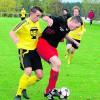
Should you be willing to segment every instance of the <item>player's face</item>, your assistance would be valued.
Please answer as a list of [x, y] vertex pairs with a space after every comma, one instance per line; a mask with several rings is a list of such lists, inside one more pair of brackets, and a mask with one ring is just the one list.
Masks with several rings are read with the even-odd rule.
[[73, 30], [81, 26], [81, 23], [74, 21], [76, 20], [72, 20], [68, 22], [68, 26], [70, 30]]
[[78, 16], [79, 14], [79, 10], [78, 9], [74, 9], [73, 14], [74, 16]]
[[65, 10], [63, 10], [63, 15], [67, 15], [68, 12]]
[[31, 20], [34, 22], [37, 22], [42, 14], [41, 12], [37, 10], [35, 13], [31, 13], [30, 18], [31, 16]]

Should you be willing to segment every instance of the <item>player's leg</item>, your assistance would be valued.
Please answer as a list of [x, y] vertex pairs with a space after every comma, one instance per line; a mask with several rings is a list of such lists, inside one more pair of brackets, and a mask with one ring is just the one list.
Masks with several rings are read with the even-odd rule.
[[28, 85], [33, 85], [34, 84], [41, 79], [42, 79], [43, 73], [42, 69], [43, 71], [41, 59], [37, 52], [36, 51], [35, 49], [34, 52], [33, 51], [31, 58], [32, 56], [31, 61], [32, 65], [32, 69], [35, 71], [35, 75], [30, 76], [29, 80], [28, 81]]
[[31, 75], [32, 71], [32, 67], [30, 67], [31, 65], [29, 57], [29, 52], [26, 53], [26, 50], [24, 50], [20, 49], [19, 52], [20, 58], [21, 68], [25, 69], [24, 70], [24, 72], [22, 76], [20, 77], [18, 89], [16, 95], [15, 100], [21, 100], [16, 98], [20, 97], [20, 99], [22, 94], [26, 99], [29, 99], [28, 95], [27, 97], [26, 89], [28, 85], [28, 80]]
[[[20, 95], [21, 97], [21, 92], [24, 98], [29, 99], [28, 95], [27, 97], [26, 89], [27, 87], [34, 84], [39, 80], [41, 79], [43, 74], [42, 71], [43, 68], [42, 67], [41, 59], [40, 58], [36, 51], [37, 50], [33, 50], [29, 52], [29, 56], [27, 58], [27, 55], [24, 59], [24, 64], [26, 61], [26, 64], [24, 65], [28, 66], [29, 65], [33, 67], [28, 67], [24, 68], [24, 75], [25, 73], [24, 78], [21, 78], [20, 82], [19, 83], [19, 87], [17, 92], [17, 96], [19, 96]], [[37, 75], [31, 75], [32, 71], [33, 70], [34, 70], [36, 74]], [[25, 76], [26, 74], [27, 76], [26, 78]]]
[[76, 49], [72, 47], [71, 48], [69, 52], [68, 60], [68, 64], [70, 64], [74, 55]]
[[69, 65], [71, 63], [71, 59], [73, 52], [72, 54], [73, 50], [72, 43], [69, 42], [66, 47], [67, 51], [67, 55], [68, 63]]
[[36, 75], [33, 75], [29, 77], [28, 82], [28, 86], [35, 84], [35, 83], [41, 79], [42, 79], [43, 73], [42, 75], [42, 70], [40, 69], [38, 69], [35, 71]]
[[[50, 63], [51, 68], [49, 80], [48, 85], [45, 92], [45, 95], [49, 95], [47, 94], [51, 95], [49, 94], [56, 86], [56, 85], [58, 78], [60, 67], [61, 63], [60, 59], [56, 56], [52, 56], [54, 57], [51, 57], [49, 61]], [[51, 100], [53, 99], [52, 97]]]
[[[21, 77], [19, 81], [19, 84], [18, 89], [16, 95], [16, 97], [15, 98], [19, 96], [21, 97], [22, 94], [24, 98], [29, 99], [29, 98], [26, 92], [26, 89], [28, 85], [28, 81], [30, 77], [32, 70], [32, 69], [33, 68], [29, 67], [24, 69], [24, 73]], [[15, 100], [17, 100], [16, 98]]]
[[90, 21], [90, 25], [92, 25], [93, 20], [91, 18]]
[[[78, 49], [77, 45], [73, 43], [69, 43], [67, 46], [68, 56], [68, 64], [70, 64], [72, 60], [75, 53], [76, 49]], [[80, 43], [80, 40], [76, 40], [76, 41]]]
[[[51, 93], [52, 89], [55, 88], [56, 83], [58, 78], [59, 68], [61, 64], [61, 62], [57, 56], [58, 56], [58, 54], [56, 48], [52, 47], [46, 40], [42, 39], [40, 39], [37, 46], [37, 50], [40, 56], [46, 61], [50, 63], [51, 67], [50, 76], [47, 88], [46, 88], [44, 96], [48, 98], [49, 100], [53, 100], [53, 95]], [[44, 47], [45, 44], [45, 49]]]
[[66, 51], [65, 58], [68, 58], [70, 51], [70, 50], [72, 47], [72, 41], [71, 43], [68, 39], [66, 42]]

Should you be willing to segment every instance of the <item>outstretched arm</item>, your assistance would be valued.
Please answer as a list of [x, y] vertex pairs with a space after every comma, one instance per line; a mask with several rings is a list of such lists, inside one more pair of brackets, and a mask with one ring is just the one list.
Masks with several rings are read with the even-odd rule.
[[77, 45], [78, 48], [80, 44], [80, 43], [76, 41], [67, 35], [66, 36], [65, 38], [70, 41]]

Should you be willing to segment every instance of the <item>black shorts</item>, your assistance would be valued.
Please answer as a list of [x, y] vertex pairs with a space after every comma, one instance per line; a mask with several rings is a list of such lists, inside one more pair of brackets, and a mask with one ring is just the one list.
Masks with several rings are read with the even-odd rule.
[[25, 18], [26, 17], [21, 17], [21, 20], [24, 20]]
[[38, 69], [42, 69], [43, 70], [40, 56], [38, 54], [36, 51], [37, 50], [29, 50], [19, 49], [18, 52], [19, 54], [20, 66], [23, 71], [25, 69], [23, 68], [32, 67], [32, 71], [33, 69], [34, 71]]
[[[78, 49], [77, 45], [74, 43], [68, 40], [67, 41], [66, 45], [67, 44], [72, 44], [72, 47], [76, 49]], [[74, 39], [76, 41], [79, 43], [80, 43], [80, 40]]]

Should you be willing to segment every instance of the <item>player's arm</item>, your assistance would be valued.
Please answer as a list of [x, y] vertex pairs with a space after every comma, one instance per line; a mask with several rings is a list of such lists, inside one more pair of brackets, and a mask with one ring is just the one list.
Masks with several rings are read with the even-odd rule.
[[20, 41], [19, 40], [16, 35], [15, 33], [16, 32], [12, 30], [12, 32], [11, 30], [9, 34], [15, 44], [16, 44]]
[[83, 25], [79, 27], [79, 31], [78, 35], [81, 36], [82, 36], [85, 31], [85, 25], [83, 23]]
[[66, 36], [65, 38], [70, 41], [77, 45], [79, 48], [80, 43], [76, 41], [67, 35]]
[[60, 16], [44, 16], [43, 19], [48, 22], [48, 26], [51, 26], [55, 23], [59, 23], [57, 24], [62, 23], [64, 22], [64, 21], [62, 17]]
[[11, 30], [9, 34], [12, 39], [16, 45], [19, 41], [19, 40], [16, 34], [20, 33], [23, 27], [23, 24], [27, 21], [25, 20], [21, 22], [12, 30]]
[[53, 19], [48, 16], [43, 16], [43, 18], [48, 24], [48, 26], [52, 26], [53, 24]]

